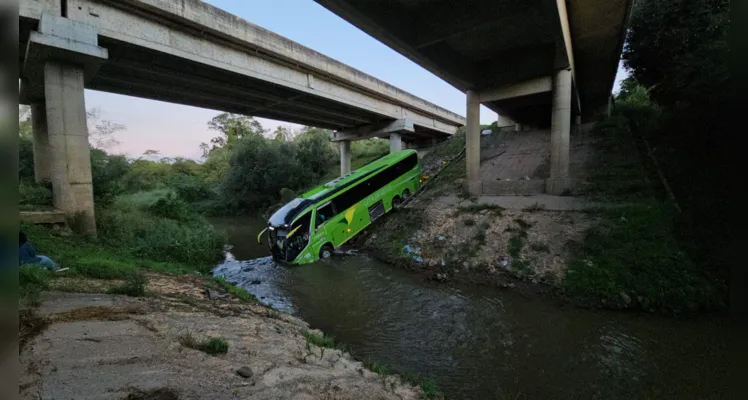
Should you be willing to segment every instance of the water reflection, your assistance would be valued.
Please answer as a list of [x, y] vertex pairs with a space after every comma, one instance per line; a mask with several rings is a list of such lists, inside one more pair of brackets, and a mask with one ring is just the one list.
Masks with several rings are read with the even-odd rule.
[[[474, 399], [525, 396], [529, 398], [718, 398], [726, 395], [726, 328], [715, 321], [677, 321], [649, 316], [560, 308], [545, 301], [487, 288], [449, 287], [416, 280], [406, 272], [388, 267], [364, 256], [345, 257], [292, 268], [276, 265], [268, 256], [247, 260], [240, 256], [239, 248], [246, 240], [241, 229], [234, 229], [232, 257], [214, 271], [247, 289], [267, 304], [295, 314], [350, 346], [357, 356], [387, 364], [397, 369], [432, 376], [449, 397]], [[251, 248], [242, 251], [257, 258], [261, 249]]]

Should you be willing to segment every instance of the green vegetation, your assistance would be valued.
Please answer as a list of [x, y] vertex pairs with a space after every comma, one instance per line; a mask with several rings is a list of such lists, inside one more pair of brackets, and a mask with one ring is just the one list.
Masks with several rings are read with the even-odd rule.
[[598, 223], [587, 231], [582, 241], [574, 246], [575, 251], [563, 282], [564, 289], [573, 294], [586, 295], [592, 294], [613, 302], [633, 302], [644, 308], [677, 312], [713, 308], [721, 305], [716, 287], [681, 250], [672, 232], [675, 212], [671, 204], [643, 204], [610, 209], [601, 209], [594, 213], [600, 218]]
[[339, 348], [333, 337], [322, 334], [317, 334], [309, 331], [305, 331], [301, 333], [305, 338], [309, 344], [324, 348]]
[[219, 285], [221, 289], [245, 302], [258, 302], [258, 299], [253, 295], [244, 289], [237, 286], [227, 281], [222, 277], [214, 277], [214, 281]]
[[206, 338], [202, 340], [199, 340], [192, 335], [189, 331], [179, 336], [179, 342], [182, 346], [198, 350], [210, 355], [227, 354], [229, 346], [225, 339], [219, 338]]

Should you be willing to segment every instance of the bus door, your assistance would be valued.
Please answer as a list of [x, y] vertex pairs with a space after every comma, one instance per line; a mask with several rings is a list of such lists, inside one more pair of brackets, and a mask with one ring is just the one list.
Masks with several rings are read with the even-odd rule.
[[316, 209], [315, 224], [315, 234], [321, 230], [324, 232], [322, 240], [332, 242], [335, 244], [332, 239], [333, 228], [332, 227], [333, 223], [329, 222], [336, 216], [336, 211], [332, 202], [328, 201]]

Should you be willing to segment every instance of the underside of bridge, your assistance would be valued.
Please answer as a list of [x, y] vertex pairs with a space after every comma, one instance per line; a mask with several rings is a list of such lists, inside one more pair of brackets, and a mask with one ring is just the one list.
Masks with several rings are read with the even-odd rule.
[[550, 128], [552, 155], [546, 191], [560, 193], [568, 190], [568, 145], [571, 122], [591, 121], [607, 110], [622, 47], [625, 29], [633, 0], [522, 0], [476, 0], [470, 1], [432, 0], [315, 0], [322, 5], [370, 35], [391, 47], [467, 94], [467, 179], [470, 191], [476, 194], [481, 192], [479, 177], [479, 115], [477, 109], [481, 103], [499, 114], [499, 125], [521, 127]]

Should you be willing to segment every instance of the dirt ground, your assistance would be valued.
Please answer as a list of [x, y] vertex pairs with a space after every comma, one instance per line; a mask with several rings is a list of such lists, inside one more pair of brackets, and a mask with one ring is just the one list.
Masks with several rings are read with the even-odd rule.
[[584, 232], [593, 222], [587, 214], [573, 211], [511, 210], [477, 206], [469, 207], [462, 206], [420, 207], [417, 203], [402, 211], [396, 218], [389, 218], [362, 241], [362, 247], [391, 262], [408, 264], [412, 267], [430, 271], [438, 280], [475, 280], [476, 275], [483, 278], [493, 276], [500, 280], [507, 276], [534, 283], [545, 283], [556, 287], [563, 278], [570, 253], [569, 242], [581, 239]]
[[[302, 333], [310, 329], [303, 321], [257, 304], [245, 303], [233, 298], [208, 299], [199, 277], [175, 277], [148, 275], [148, 296], [140, 298], [93, 293], [44, 292], [38, 314], [48, 325], [24, 344], [20, 356], [23, 373], [19, 388], [22, 399], [301, 399], [418, 399], [423, 397], [422, 392], [392, 376], [382, 377], [368, 370], [348, 354], [335, 349], [321, 348], [307, 342]], [[228, 353], [212, 355], [181, 345], [188, 336], [195, 339], [222, 338], [228, 345]]]

